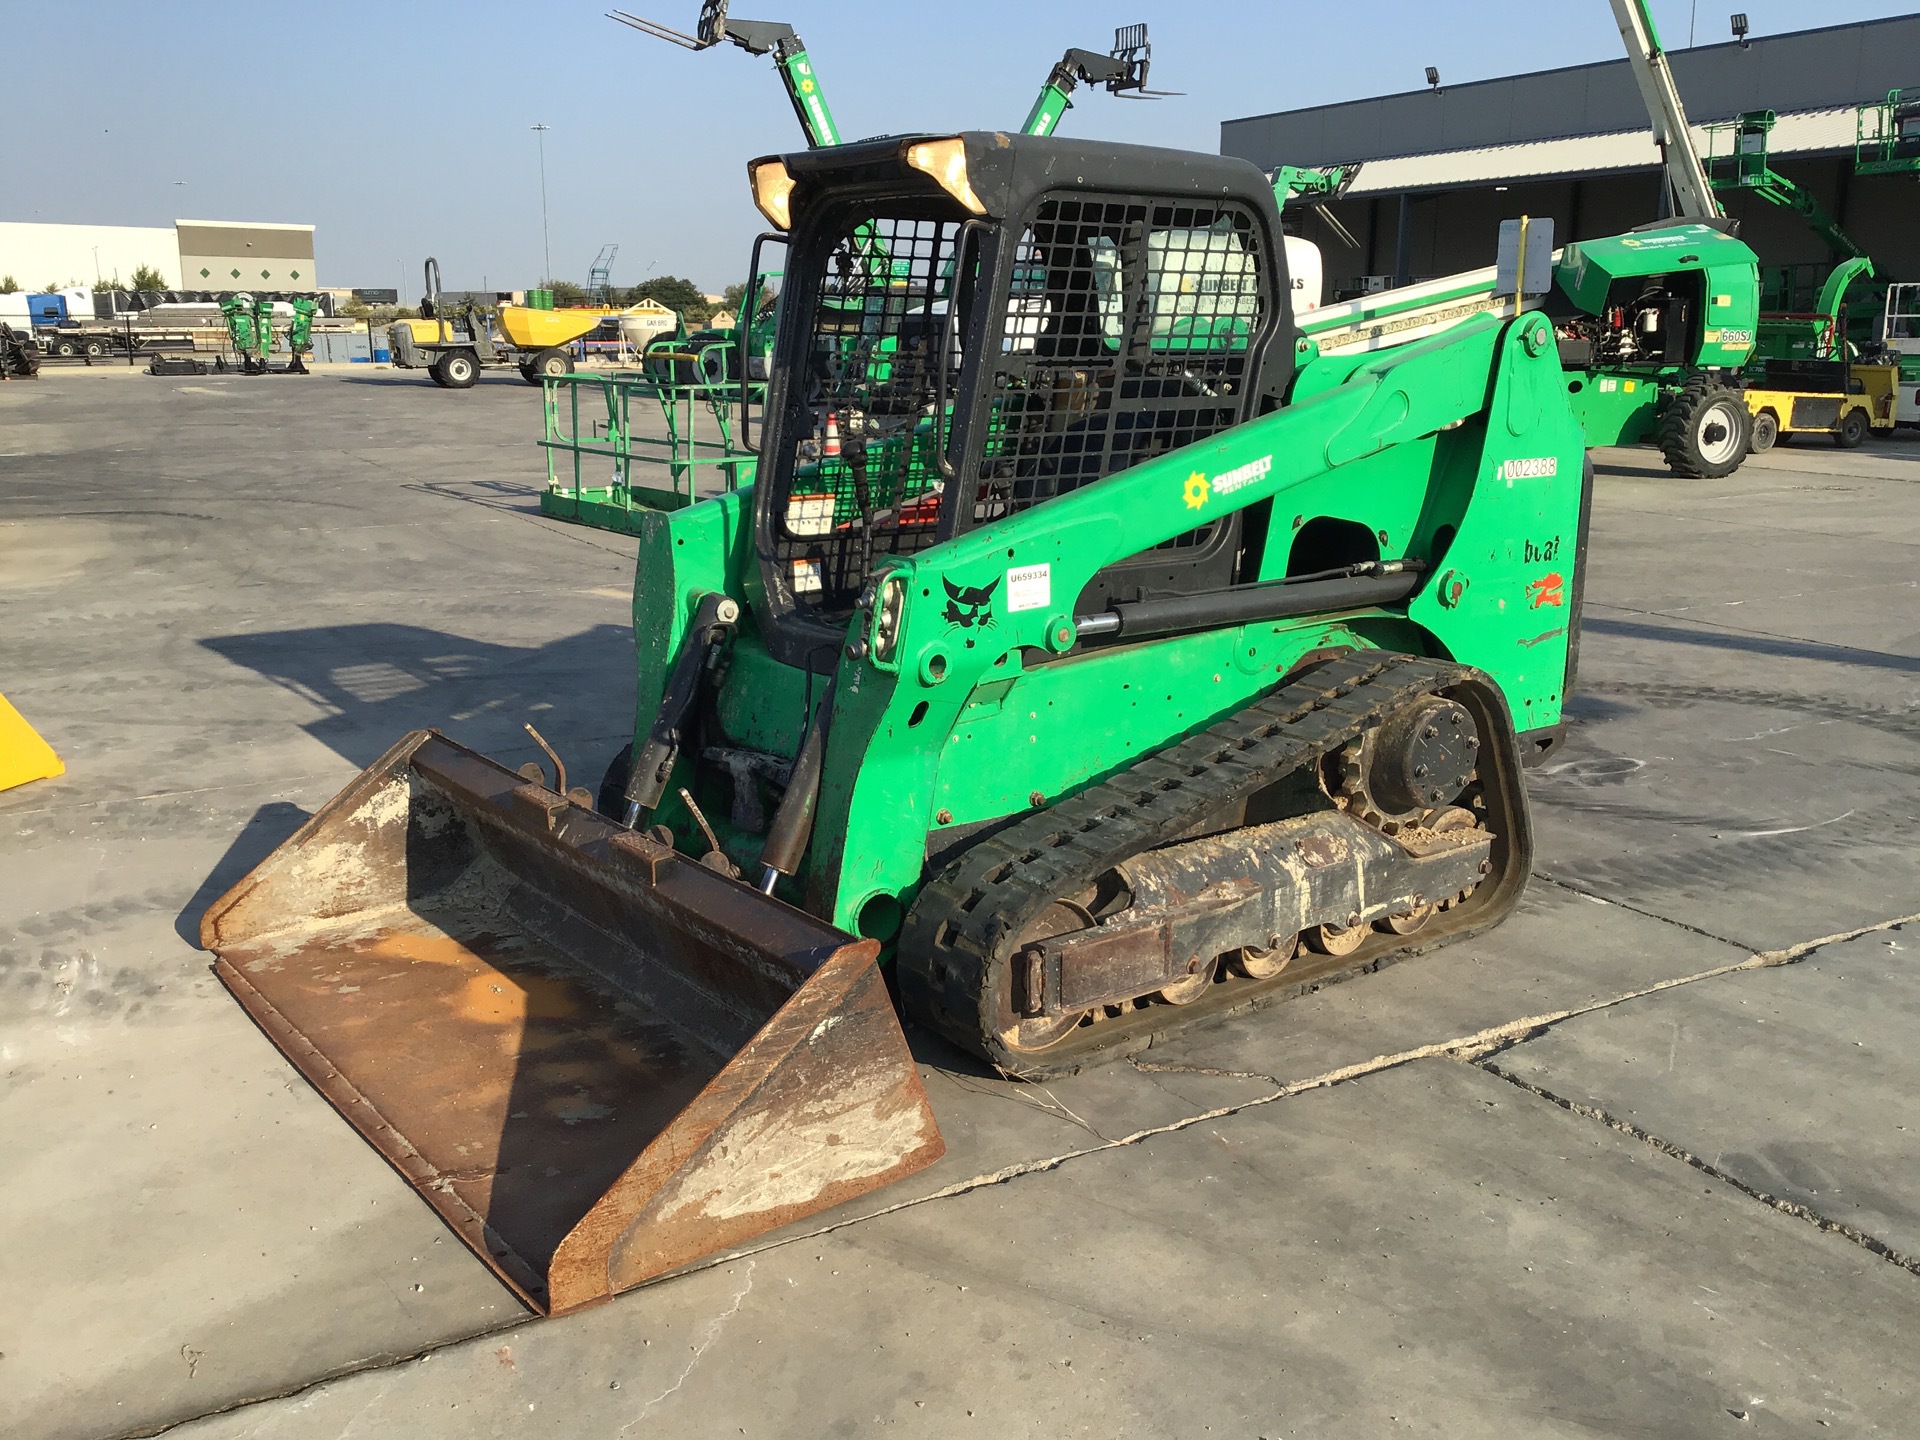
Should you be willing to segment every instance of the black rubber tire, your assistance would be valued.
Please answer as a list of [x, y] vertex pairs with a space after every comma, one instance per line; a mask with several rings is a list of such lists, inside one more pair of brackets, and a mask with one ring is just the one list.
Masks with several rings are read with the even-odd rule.
[[443, 363], [446, 357], [442, 354], [435, 357], [427, 366], [428, 375], [435, 385], [445, 389], [447, 382], [443, 367]]
[[1680, 392], [1668, 404], [1659, 429], [1659, 446], [1671, 471], [1686, 478], [1718, 479], [1734, 473], [1744, 461], [1749, 451], [1752, 417], [1739, 390], [1714, 383], [1704, 373], [1690, 376]]
[[711, 387], [718, 387], [738, 378], [734, 371], [738, 368], [731, 363], [734, 352], [731, 344], [727, 342], [717, 342], [702, 347], [697, 351], [695, 364], [703, 383]]
[[477, 357], [467, 350], [449, 351], [441, 361], [443, 378], [442, 382], [448, 389], [469, 389], [476, 383], [480, 367]]
[[531, 361], [523, 361], [517, 367], [523, 381], [531, 385], [540, 385], [541, 381], [538, 375], [533, 371]]
[[77, 342], [69, 338], [55, 339], [49, 346], [49, 353], [55, 357], [66, 358], [73, 358], [78, 352]]
[[572, 359], [562, 347], [549, 347], [536, 353], [529, 363], [532, 384], [541, 384], [545, 378], [563, 375], [571, 372], [573, 368]]
[[91, 338], [82, 343], [82, 353], [89, 358], [99, 358], [105, 356], [108, 352], [107, 343], [97, 338]]
[[1857, 407], [1845, 413], [1832, 433], [1832, 439], [1835, 446], [1844, 449], [1855, 449], [1864, 444], [1871, 432], [1871, 424], [1866, 411]]
[[600, 814], [623, 824], [626, 807], [625, 792], [633, 769], [633, 748], [630, 742], [614, 755], [608, 765], [597, 792], [596, 807]]
[[1781, 437], [1777, 416], [1769, 410], [1756, 414], [1753, 418], [1748, 450], [1752, 454], [1765, 453], [1773, 448]]

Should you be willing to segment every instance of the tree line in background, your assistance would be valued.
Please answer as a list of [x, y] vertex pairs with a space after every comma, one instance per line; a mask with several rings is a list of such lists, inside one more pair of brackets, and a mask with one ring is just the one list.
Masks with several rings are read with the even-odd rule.
[[[110, 279], [96, 279], [91, 288], [98, 291], [162, 291], [170, 288], [161, 274], [153, 267], [143, 264], [136, 267], [129, 281], [123, 283], [117, 273]], [[80, 287], [82, 282], [71, 277], [64, 285], [56, 280], [49, 281], [38, 293], [50, 293]], [[21, 288], [14, 275], [0, 276], [0, 294], [17, 294]]]
[[[697, 328], [707, 325], [714, 314], [723, 311], [737, 315], [746, 290], [744, 282], [728, 286], [717, 304], [709, 299], [691, 279], [675, 276], [656, 276], [631, 287], [609, 287], [608, 304], [622, 308], [650, 300], [679, 313], [690, 327]], [[548, 286], [553, 292], [556, 305], [564, 307], [584, 303], [588, 297], [585, 288], [570, 281], [551, 281]], [[762, 286], [761, 304], [771, 303], [774, 294]]]

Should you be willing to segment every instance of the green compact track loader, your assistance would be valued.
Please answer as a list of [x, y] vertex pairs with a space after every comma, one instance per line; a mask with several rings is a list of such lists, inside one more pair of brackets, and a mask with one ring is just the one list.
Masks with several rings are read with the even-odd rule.
[[1548, 316], [1478, 314], [1403, 345], [1322, 356], [1297, 333], [1273, 185], [1247, 162], [1212, 155], [987, 132], [877, 140], [765, 158], [750, 166], [756, 203], [791, 243], [752, 483], [715, 499], [642, 517], [633, 606], [639, 697], [633, 735], [594, 795], [532, 765], [516, 775], [432, 731], [406, 737], [203, 917], [219, 973], [285, 1052], [529, 1305], [569, 1310], [931, 1163], [942, 1146], [893, 1007], [1013, 1077], [1046, 1077], [1136, 1049], [1175, 1026], [1497, 924], [1522, 894], [1533, 846], [1522, 765], [1555, 745], [1577, 657], [1590, 477]]

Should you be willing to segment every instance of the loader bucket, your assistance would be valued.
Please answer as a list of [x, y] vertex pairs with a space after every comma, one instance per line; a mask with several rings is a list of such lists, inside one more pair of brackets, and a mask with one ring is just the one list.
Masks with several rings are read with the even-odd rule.
[[545, 1315], [570, 1312], [710, 1253], [894, 1181], [938, 1159], [944, 1148], [868, 941], [863, 941], [609, 821], [429, 730], [408, 735], [206, 912], [200, 930], [221, 979], [286, 1055], [525, 1303]]

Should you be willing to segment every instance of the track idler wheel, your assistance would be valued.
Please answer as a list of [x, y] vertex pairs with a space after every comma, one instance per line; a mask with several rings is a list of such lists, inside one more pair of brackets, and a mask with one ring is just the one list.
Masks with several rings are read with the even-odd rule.
[[1336, 957], [1348, 955], [1359, 949], [1369, 936], [1371, 927], [1365, 924], [1346, 926], [1323, 924], [1305, 931], [1305, 939], [1309, 948], [1321, 954]]
[[[1098, 924], [1089, 908], [1078, 900], [1055, 900], [1032, 921], [1021, 934], [1015, 953], [1017, 963], [1023, 964], [1039, 942]], [[1000, 1038], [1012, 1051], [1040, 1051], [1056, 1043], [1077, 1028], [1086, 1012], [1073, 1011], [1053, 1016], [1038, 1014], [1018, 1016], [1000, 1029]], [[1037, 987], [1029, 980], [1029, 992]]]
[[1379, 923], [1389, 932], [1402, 936], [1411, 936], [1425, 927], [1433, 917], [1437, 908], [1433, 903], [1427, 902], [1416, 906], [1410, 911], [1402, 915], [1388, 917]]
[[1190, 1004], [1201, 996], [1213, 982], [1217, 968], [1217, 961], [1203, 961], [1196, 956], [1189, 964], [1190, 973], [1188, 977], [1158, 991], [1158, 998], [1165, 1003], [1178, 1006]]
[[1228, 968], [1233, 973], [1249, 979], [1268, 979], [1278, 975], [1291, 963], [1298, 951], [1300, 936], [1274, 937], [1273, 945], [1266, 947], [1246, 946], [1228, 957]]

